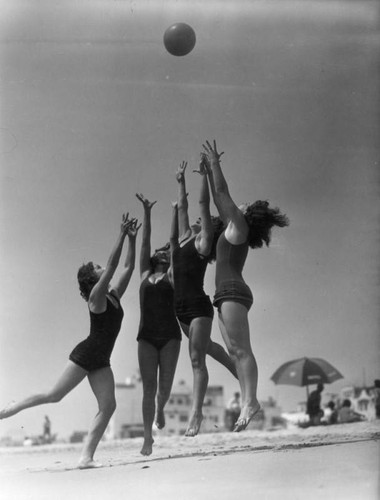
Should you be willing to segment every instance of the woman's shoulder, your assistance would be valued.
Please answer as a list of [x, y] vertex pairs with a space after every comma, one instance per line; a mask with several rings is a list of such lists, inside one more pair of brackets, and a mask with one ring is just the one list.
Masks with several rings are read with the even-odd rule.
[[232, 245], [241, 245], [248, 242], [248, 238], [249, 230], [248, 226], [243, 217], [243, 223], [236, 224], [236, 222], [231, 220], [228, 224], [225, 230], [222, 234], [221, 238], [224, 234], [224, 238]]

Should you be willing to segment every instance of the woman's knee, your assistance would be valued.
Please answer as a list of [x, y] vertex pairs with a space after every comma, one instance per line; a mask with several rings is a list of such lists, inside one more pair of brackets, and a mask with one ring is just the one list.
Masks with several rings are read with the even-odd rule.
[[107, 406], [107, 411], [111, 416], [114, 413], [117, 407], [117, 404], [115, 399], [114, 399], [110, 401]]
[[144, 397], [155, 397], [157, 390], [157, 381], [146, 383], [143, 384], [143, 391]]
[[206, 367], [205, 356], [206, 358], [206, 351], [204, 352], [200, 350], [196, 349], [190, 351], [190, 358], [191, 364], [193, 369], [201, 369]]
[[240, 344], [232, 341], [228, 347], [229, 354], [232, 359], [239, 361], [252, 356], [252, 352], [251, 349], [243, 344]]
[[99, 403], [99, 411], [100, 411], [109, 416], [112, 416], [115, 411], [117, 406], [116, 401], [114, 398], [109, 398], [101, 403], [100, 405]]

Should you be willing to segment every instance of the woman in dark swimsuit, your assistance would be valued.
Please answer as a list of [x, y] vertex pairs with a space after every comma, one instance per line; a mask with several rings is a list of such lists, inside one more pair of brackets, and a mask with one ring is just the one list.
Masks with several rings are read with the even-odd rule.
[[140, 257], [140, 275], [141, 279], [140, 292], [140, 304], [141, 316], [138, 337], [138, 358], [143, 387], [143, 396], [142, 407], [144, 427], [144, 442], [141, 451], [141, 455], [151, 455], [153, 443], [152, 431], [153, 421], [160, 430], [165, 426], [164, 408], [169, 398], [180, 350], [181, 334], [174, 310], [174, 293], [170, 275], [170, 254], [168, 250], [157, 250], [151, 258], [151, 209], [156, 202], [150, 202], [141, 194], [136, 194], [137, 198], [143, 203], [144, 211], [142, 241]]
[[[19, 412], [28, 408], [48, 403], [54, 403], [60, 401], [86, 377], [97, 400], [99, 409], [86, 438], [78, 466], [80, 468], [91, 468], [100, 466], [93, 458], [98, 444], [116, 407], [113, 375], [110, 365], [110, 357], [118, 334], [120, 330], [123, 317], [123, 311], [120, 303], [120, 299], [128, 286], [135, 264], [135, 245], [138, 228], [136, 219], [128, 220], [128, 214], [123, 216], [120, 233], [105, 268], [90, 262], [82, 266], [78, 272], [78, 279], [81, 296], [88, 302], [91, 323], [89, 336], [74, 348], [70, 355], [68, 363], [63, 373], [54, 386], [49, 391], [31, 396], [18, 403], [13, 403], [0, 412], [0, 419], [7, 418]], [[127, 235], [129, 242], [125, 264], [116, 286], [110, 288], [110, 282], [119, 263], [124, 242]]]
[[186, 436], [194, 436], [198, 434], [203, 417], [202, 412], [203, 403], [208, 383], [208, 374], [205, 357], [207, 353], [226, 367], [236, 377], [235, 365], [222, 347], [210, 339], [214, 311], [211, 301], [204, 291], [204, 280], [207, 264], [215, 259], [215, 243], [222, 229], [222, 224], [218, 217], [219, 227], [216, 232], [210, 212], [210, 198], [206, 172], [202, 159], [198, 171], [201, 176], [201, 189], [199, 201], [200, 217], [196, 223], [190, 226], [188, 212], [188, 205], [185, 181], [185, 171], [188, 163], [183, 161], [175, 173], [178, 184], [178, 237], [173, 244], [172, 259], [176, 314], [184, 333], [189, 339], [189, 351], [193, 372], [193, 401]]
[[223, 153], [218, 154], [215, 141], [213, 147], [207, 140], [204, 146], [208, 161], [207, 168], [210, 185], [214, 201], [226, 228], [218, 240], [216, 254], [216, 290], [213, 304], [218, 308], [220, 329], [230, 355], [236, 366], [241, 389], [242, 403], [240, 415], [235, 425], [234, 431], [238, 432], [245, 429], [252, 418], [261, 408], [256, 397], [258, 373], [256, 361], [251, 349], [248, 319], [248, 312], [253, 302], [252, 293], [242, 277], [242, 271], [245, 263], [249, 248], [261, 248], [265, 242], [268, 247], [270, 240], [272, 226], [284, 227], [289, 224], [288, 218], [280, 212], [278, 208], [270, 208], [267, 201], [259, 201], [239, 207], [235, 204], [230, 195], [228, 187], [220, 166], [220, 157]]

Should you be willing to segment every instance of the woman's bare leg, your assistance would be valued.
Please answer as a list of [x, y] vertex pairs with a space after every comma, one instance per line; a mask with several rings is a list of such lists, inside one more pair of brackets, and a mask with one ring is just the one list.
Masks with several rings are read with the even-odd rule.
[[116, 408], [115, 391], [114, 378], [113, 373], [110, 367], [107, 367], [93, 371], [88, 374], [88, 379], [92, 390], [98, 402], [98, 411], [87, 435], [82, 451], [78, 466], [81, 469], [98, 467], [101, 465], [94, 461], [94, 454], [98, 444], [106, 429], [110, 419]]
[[231, 357], [234, 361], [236, 366], [241, 388], [242, 400], [242, 409], [234, 430], [239, 431], [245, 429], [251, 419], [261, 407], [257, 399], [257, 391], [258, 373], [257, 364], [251, 348], [247, 309], [241, 304], [234, 302], [226, 301], [221, 304], [220, 320], [221, 332], [225, 340]]
[[231, 374], [237, 379], [238, 379], [236, 368], [232, 360], [228, 354], [221, 345], [215, 342], [210, 339], [210, 341], [207, 350], [207, 354], [211, 356], [215, 360], [221, 364], [230, 371]]
[[[193, 402], [188, 425], [185, 436], [192, 437], [198, 434], [203, 418], [202, 409], [204, 398], [207, 388], [209, 378], [205, 359], [210, 338], [212, 323], [212, 319], [207, 317], [201, 317], [193, 320], [190, 325], [189, 332], [189, 351], [193, 372]], [[183, 328], [187, 325], [182, 325]]]
[[[207, 349], [207, 355], [208, 355], [228, 369], [233, 376], [238, 379], [238, 374], [237, 376], [236, 368], [234, 363], [228, 354], [222, 346], [216, 342], [215, 342], [210, 339]], [[181, 322], [181, 326], [185, 335], [189, 338], [189, 327]]]
[[74, 363], [69, 361], [55, 385], [48, 391], [30, 396], [19, 402], [13, 403], [9, 405], [0, 412], [0, 419], [8, 418], [26, 409], [37, 406], [49, 403], [55, 403], [60, 401], [86, 377], [88, 372]]
[[157, 398], [157, 408], [155, 418], [156, 426], [161, 430], [165, 425], [164, 407], [169, 399], [174, 377], [180, 350], [180, 341], [173, 339], [168, 342], [159, 352], [159, 380]]
[[143, 446], [140, 452], [143, 455], [150, 455], [152, 452], [152, 446], [154, 441], [152, 435], [152, 429], [155, 413], [155, 400], [157, 389], [157, 379], [159, 355], [157, 349], [148, 342], [139, 339], [138, 346], [138, 358], [143, 387], [143, 395], [142, 408], [144, 427], [144, 441]]

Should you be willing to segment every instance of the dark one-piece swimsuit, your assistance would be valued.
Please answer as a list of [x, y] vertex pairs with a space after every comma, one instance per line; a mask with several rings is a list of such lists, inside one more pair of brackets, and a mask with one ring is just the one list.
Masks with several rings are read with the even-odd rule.
[[217, 243], [216, 254], [216, 269], [215, 276], [216, 290], [213, 303], [215, 307], [217, 307], [219, 311], [223, 302], [228, 301], [236, 302], [241, 304], [249, 310], [253, 302], [253, 298], [251, 290], [245, 282], [242, 276], [242, 272], [249, 248], [248, 241], [239, 245], [233, 245], [229, 243], [225, 236], [224, 231], [219, 238]]
[[181, 340], [181, 333], [179, 325], [175, 315], [174, 306], [174, 291], [166, 275], [162, 279], [153, 284], [147, 276], [141, 283], [139, 292], [140, 296], [140, 322], [137, 340], [143, 340], [150, 343], [159, 351], [172, 339]]
[[90, 311], [90, 333], [88, 337], [77, 345], [70, 354], [69, 359], [84, 369], [90, 372], [98, 369], [110, 366], [110, 358], [118, 335], [120, 330], [124, 313], [117, 295], [111, 294], [118, 304], [116, 308], [107, 296], [107, 306], [105, 311], [101, 313], [94, 313]]
[[214, 313], [210, 298], [204, 291], [204, 278], [207, 266], [207, 258], [197, 252], [195, 245], [195, 238], [192, 238], [182, 246], [177, 246], [173, 252], [173, 265], [175, 308], [176, 314], [180, 322], [189, 325], [194, 318], [205, 317], [213, 318]]

